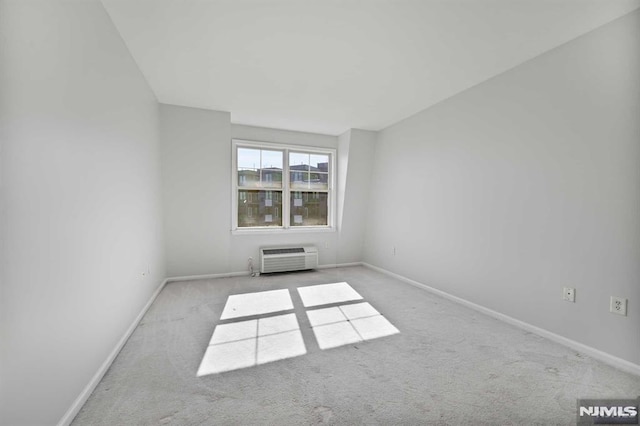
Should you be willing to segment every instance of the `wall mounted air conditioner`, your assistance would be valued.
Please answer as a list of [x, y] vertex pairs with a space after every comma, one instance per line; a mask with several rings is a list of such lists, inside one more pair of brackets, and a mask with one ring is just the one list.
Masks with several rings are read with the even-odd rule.
[[318, 264], [318, 252], [316, 247], [310, 246], [303, 246], [299, 247], [284, 247], [260, 248], [260, 273], [282, 272], [304, 270], [317, 268]]

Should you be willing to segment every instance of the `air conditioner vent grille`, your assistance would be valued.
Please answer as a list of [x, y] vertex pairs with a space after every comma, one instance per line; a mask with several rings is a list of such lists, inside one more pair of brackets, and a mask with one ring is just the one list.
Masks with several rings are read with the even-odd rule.
[[298, 253], [305, 253], [305, 252], [304, 248], [280, 248], [278, 249], [264, 249], [263, 252], [264, 255], [285, 254]]
[[297, 257], [281, 258], [277, 258], [273, 259], [265, 258], [263, 268], [265, 273], [271, 272], [282, 271], [288, 271], [301, 270], [305, 269], [305, 256], [295, 256]]
[[282, 247], [260, 248], [260, 273], [282, 272], [304, 270], [317, 268], [318, 264], [318, 252], [316, 247], [310, 246], [304, 246], [300, 247]]

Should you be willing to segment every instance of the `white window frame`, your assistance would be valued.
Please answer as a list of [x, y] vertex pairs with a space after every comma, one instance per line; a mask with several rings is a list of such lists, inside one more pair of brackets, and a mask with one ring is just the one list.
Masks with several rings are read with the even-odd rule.
[[[232, 155], [231, 180], [232, 184], [231, 199], [231, 214], [232, 222], [231, 233], [236, 234], [279, 233], [320, 232], [335, 232], [336, 202], [336, 149], [299, 145], [294, 145], [236, 139], [232, 139]], [[238, 192], [237, 151], [239, 147], [244, 148], [275, 150], [283, 152], [282, 205], [282, 226], [278, 227], [273, 226], [255, 227], [238, 227]], [[328, 189], [326, 191], [328, 195], [328, 224], [317, 226], [291, 226], [290, 221], [290, 202], [291, 192], [290, 185], [289, 152], [329, 155]], [[274, 190], [280, 192], [277, 188], [254, 188], [258, 190]], [[292, 192], [308, 192], [296, 189]], [[318, 191], [308, 190], [312, 192], [325, 192], [324, 190]]]

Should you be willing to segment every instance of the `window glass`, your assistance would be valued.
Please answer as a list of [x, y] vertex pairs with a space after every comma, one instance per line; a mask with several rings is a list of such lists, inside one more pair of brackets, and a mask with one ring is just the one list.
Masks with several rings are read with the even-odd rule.
[[326, 226], [328, 223], [328, 194], [325, 192], [311, 192], [293, 191], [291, 194], [291, 203], [290, 220], [291, 226]]
[[247, 190], [239, 190], [238, 203], [238, 227], [267, 227], [271, 226], [282, 227], [282, 218], [280, 213], [282, 209], [282, 195], [281, 191]]
[[238, 186], [248, 188], [282, 188], [283, 151], [248, 148], [239, 147], [237, 151], [237, 162]]
[[329, 185], [329, 155], [323, 154], [312, 154], [291, 152], [289, 155], [290, 169], [290, 180], [292, 189], [313, 189], [317, 190], [328, 189]]
[[279, 151], [262, 150], [261, 169], [261, 187], [277, 188], [281, 188], [282, 186], [283, 153]]
[[332, 155], [325, 150], [309, 148], [308, 152], [292, 150], [285, 146], [249, 143], [245, 145], [234, 141], [237, 179], [234, 183], [237, 202], [235, 206], [234, 221], [237, 229], [275, 227], [282, 228], [303, 227], [326, 227], [331, 225], [331, 203]]

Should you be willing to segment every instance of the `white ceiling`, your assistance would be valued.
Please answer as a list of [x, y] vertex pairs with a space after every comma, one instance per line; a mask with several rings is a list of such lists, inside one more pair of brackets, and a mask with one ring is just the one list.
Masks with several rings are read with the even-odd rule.
[[160, 102], [231, 112], [232, 122], [253, 125], [336, 135], [350, 128], [379, 130], [640, 7], [640, 0], [266, 0], [102, 0], [106, 9]]

